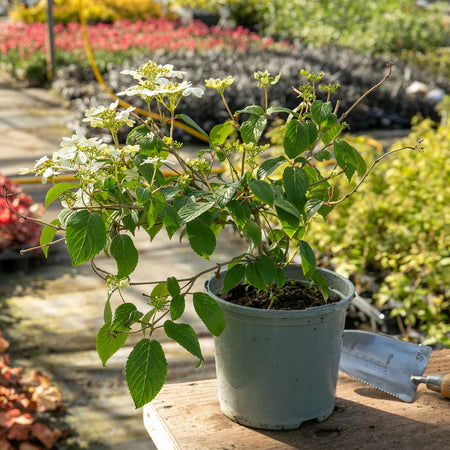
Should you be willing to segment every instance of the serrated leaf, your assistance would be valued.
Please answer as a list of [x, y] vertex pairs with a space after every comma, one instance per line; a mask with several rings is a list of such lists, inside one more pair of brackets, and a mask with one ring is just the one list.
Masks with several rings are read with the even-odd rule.
[[315, 122], [321, 125], [326, 124], [329, 118], [332, 113], [332, 106], [330, 102], [325, 103], [321, 100], [317, 100], [312, 103], [311, 108], [311, 115]]
[[176, 296], [180, 294], [180, 287], [178, 281], [175, 277], [169, 277], [167, 280], [167, 288], [168, 292], [172, 297]]
[[274, 201], [274, 197], [273, 192], [271, 186], [266, 182], [261, 180], [253, 179], [248, 182], [248, 184], [250, 189], [255, 196], [262, 201], [268, 205], [272, 206]]
[[329, 151], [325, 150], [322, 150], [315, 153], [314, 154], [315, 159], [320, 162], [325, 160], [329, 160], [331, 159], [331, 155]]
[[130, 303], [123, 303], [117, 307], [114, 313], [114, 317], [112, 322], [111, 327], [114, 331], [118, 329], [125, 330], [130, 329], [133, 324], [136, 323], [143, 314], [139, 312], [134, 304]]
[[247, 113], [256, 115], [260, 116], [264, 116], [264, 111], [262, 107], [258, 105], [250, 105], [241, 110], [236, 111], [236, 115], [238, 115], [242, 113]]
[[212, 128], [210, 132], [210, 139], [211, 145], [222, 145], [233, 131], [233, 125], [229, 122], [225, 122], [227, 123], [217, 125]]
[[215, 336], [219, 336], [225, 328], [225, 317], [221, 309], [213, 298], [205, 293], [197, 292], [193, 294], [193, 302], [195, 310], [198, 315], [209, 331]]
[[172, 319], [172, 320], [176, 320], [181, 317], [184, 312], [185, 308], [185, 297], [182, 295], [174, 295], [172, 299], [170, 305], [170, 315]]
[[318, 288], [322, 295], [323, 295], [325, 302], [327, 302], [329, 295], [329, 286], [327, 280], [316, 270], [311, 276], [310, 278], [315, 284]]
[[142, 407], [154, 399], [164, 384], [167, 374], [167, 362], [162, 348], [159, 342], [153, 339], [143, 339], [136, 344], [129, 356], [126, 365], [126, 379], [128, 387], [136, 408]]
[[250, 210], [246, 204], [242, 204], [238, 201], [234, 200], [227, 204], [226, 208], [230, 213], [235, 223], [239, 230], [243, 230], [246, 225], [247, 220], [250, 216]]
[[203, 357], [201, 351], [199, 342], [195, 332], [190, 325], [185, 323], [179, 324], [169, 320], [164, 323], [164, 329], [168, 337], [174, 340], [189, 352], [196, 357], [199, 358], [199, 365], [203, 364]]
[[127, 137], [126, 142], [127, 145], [139, 145], [141, 154], [147, 156], [152, 156], [159, 155], [163, 148], [163, 144], [162, 140], [155, 136], [155, 135], [152, 131], [148, 129], [147, 125], [141, 125], [131, 130]]
[[207, 138], [209, 142], [209, 137], [207, 133], [192, 119], [187, 115], [185, 114], [177, 114], [177, 118], [179, 118], [181, 119], [187, 124], [196, 130]]
[[300, 220], [301, 220], [301, 216], [299, 212], [295, 206], [290, 202], [287, 200], [283, 198], [276, 198], [274, 202], [276, 207], [283, 210], [293, 216]]
[[275, 264], [269, 257], [263, 255], [258, 258], [257, 263], [258, 269], [265, 283], [270, 286], [276, 281], [277, 275], [277, 268]]
[[366, 168], [365, 162], [359, 153], [356, 149], [346, 142], [342, 140], [336, 139], [334, 143], [334, 151], [337, 163], [338, 163], [339, 167], [347, 169], [345, 174], [349, 181], [350, 181], [355, 171], [357, 171], [359, 176], [361, 177], [365, 174]]
[[151, 228], [156, 222], [159, 216], [164, 209], [165, 205], [165, 200], [164, 195], [160, 192], [154, 192], [150, 201], [147, 212], [147, 220], [148, 228]]
[[310, 278], [316, 270], [316, 259], [314, 253], [312, 249], [306, 241], [300, 240], [299, 243], [300, 252], [302, 268], [305, 277]]
[[286, 155], [290, 158], [294, 159], [313, 145], [318, 135], [318, 132], [315, 124], [309, 120], [302, 121], [292, 120], [287, 125], [283, 144]]
[[[45, 245], [48, 244], [53, 241], [53, 239], [56, 234], [57, 230], [56, 228], [49, 225], [46, 225], [42, 230], [40, 238], [40, 244], [42, 247], [43, 245], [42, 250], [44, 254], [47, 258], [49, 246]], [[55, 219], [51, 222], [51, 224], [56, 225], [60, 225], [60, 223], [59, 219]]]
[[286, 113], [291, 115], [295, 117], [298, 117], [298, 113], [290, 109], [283, 107], [269, 107], [267, 110], [267, 115], [270, 115], [276, 113]]
[[264, 115], [260, 115], [252, 114], [250, 118], [241, 125], [240, 131], [242, 139], [246, 144], [252, 142], [256, 144], [258, 143], [264, 131], [267, 124], [267, 119]]
[[69, 217], [66, 228], [66, 241], [67, 247], [72, 259], [73, 265], [76, 266], [88, 261], [99, 253], [105, 246], [107, 237], [104, 223], [98, 215], [89, 213], [87, 210], [79, 210]]
[[215, 191], [214, 194], [214, 199], [217, 203], [219, 206], [224, 207], [226, 206], [228, 202], [232, 199], [236, 191], [237, 187], [236, 185], [229, 185]]
[[106, 323], [111, 322], [113, 317], [112, 314], [112, 309], [110, 303], [111, 293], [109, 293], [108, 296], [107, 300], [105, 303], [103, 316], [104, 318], [104, 322]]
[[181, 223], [186, 223], [190, 222], [194, 220], [214, 206], [214, 202], [196, 202], [190, 201], [187, 203], [178, 210], [178, 215], [180, 219]]
[[251, 262], [253, 263], [249, 263], [246, 267], [246, 278], [248, 282], [249, 283], [254, 287], [259, 290], [264, 290], [266, 287], [266, 283], [261, 273], [260, 272], [257, 262]]
[[211, 229], [206, 222], [199, 218], [189, 222], [186, 225], [186, 229], [188, 238], [190, 245], [195, 252], [204, 258], [208, 259], [214, 251], [216, 246], [216, 238], [214, 233]]
[[141, 205], [151, 199], [152, 195], [152, 188], [148, 187], [138, 186], [136, 189], [136, 197], [137, 203]]
[[291, 238], [293, 237], [299, 227], [300, 221], [298, 218], [278, 207], [276, 209], [277, 215], [284, 232]]
[[173, 206], [169, 204], [164, 204], [164, 208], [160, 214], [161, 219], [169, 237], [170, 239], [180, 227], [179, 217], [176, 210]]
[[117, 276], [120, 278], [124, 278], [131, 274], [135, 269], [137, 265], [138, 261], [138, 253], [130, 236], [122, 234], [117, 234], [114, 238], [111, 243], [110, 250], [111, 254], [115, 259], [117, 264], [118, 270]]
[[145, 314], [141, 319], [141, 326], [142, 332], [145, 338], [145, 330], [151, 323], [151, 319], [152, 317], [155, 313], [155, 308], [153, 308]]
[[220, 292], [227, 292], [240, 284], [243, 280], [245, 276], [245, 264], [236, 264], [231, 267], [229, 267], [224, 277], [222, 291]]
[[263, 162], [257, 170], [257, 175], [258, 179], [263, 180], [279, 167], [282, 164], [287, 161], [285, 157], [283, 156], [278, 156], [280, 157], [273, 158]]
[[80, 186], [79, 184], [71, 183], [60, 183], [55, 185], [51, 188], [48, 191], [45, 198], [45, 208], [47, 208], [52, 202], [58, 198], [65, 192], [71, 189], [75, 188], [79, 188]]
[[256, 245], [260, 242], [262, 238], [262, 234], [260, 226], [258, 226], [255, 222], [250, 219], [247, 219], [245, 227], [243, 228], [243, 232], [247, 239], [251, 240], [254, 244], [255, 245]]
[[343, 127], [341, 123], [336, 123], [328, 130], [324, 133], [323, 133], [321, 137], [321, 141], [326, 145], [327, 145], [340, 135], [340, 134], [344, 127]]
[[104, 366], [111, 356], [117, 352], [125, 343], [129, 335], [120, 327], [114, 331], [111, 330], [111, 323], [107, 321], [100, 329], [97, 335], [96, 342], [96, 347], [103, 366]]
[[290, 201], [297, 205], [304, 202], [309, 183], [307, 174], [302, 168], [289, 166], [284, 169], [283, 175], [283, 183], [286, 193], [286, 195]]
[[319, 211], [323, 204], [323, 200], [322, 202], [321, 200], [314, 198], [308, 200], [305, 206], [305, 211], [308, 221], [315, 214]]

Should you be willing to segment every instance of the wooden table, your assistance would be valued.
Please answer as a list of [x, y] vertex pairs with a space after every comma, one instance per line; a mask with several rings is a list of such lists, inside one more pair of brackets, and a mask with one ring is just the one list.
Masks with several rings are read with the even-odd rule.
[[[144, 407], [144, 423], [155, 444], [160, 450], [183, 449], [195, 450], [228, 449], [315, 449], [319, 450], [338, 449], [440, 450], [450, 450], [450, 401], [420, 385], [414, 403], [407, 403], [340, 373], [337, 388], [336, 409], [330, 418], [321, 423], [310, 421], [303, 424], [299, 430], [289, 431], [267, 431], [253, 429], [236, 424], [221, 413], [217, 398], [216, 380], [212, 380], [166, 385], [154, 401]], [[438, 373], [450, 373], [450, 349], [432, 352], [425, 374]]]

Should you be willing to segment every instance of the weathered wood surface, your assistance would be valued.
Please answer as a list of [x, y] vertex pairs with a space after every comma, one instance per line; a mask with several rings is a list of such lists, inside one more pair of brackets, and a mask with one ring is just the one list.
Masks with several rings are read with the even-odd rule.
[[[278, 432], [258, 430], [238, 425], [224, 416], [220, 411], [217, 396], [216, 380], [166, 385], [155, 400], [144, 408], [144, 422], [156, 446], [161, 450], [182, 449], [196, 450], [267, 449], [370, 449], [411, 450], [424, 448], [428, 450], [450, 450], [450, 401], [420, 385], [414, 403], [407, 403], [340, 373], [337, 389], [336, 411], [324, 422], [308, 421], [299, 430]], [[425, 373], [450, 373], [450, 350], [433, 351]]]

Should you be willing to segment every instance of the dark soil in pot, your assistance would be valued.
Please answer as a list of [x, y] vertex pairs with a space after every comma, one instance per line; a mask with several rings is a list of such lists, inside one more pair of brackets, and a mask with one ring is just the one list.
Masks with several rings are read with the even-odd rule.
[[264, 309], [287, 310], [300, 310], [312, 307], [321, 306], [339, 301], [340, 297], [332, 294], [326, 303], [321, 293], [314, 287], [297, 282], [291, 282], [280, 290], [276, 286], [270, 291], [259, 290], [249, 285], [239, 285], [228, 292], [224, 300], [243, 306]]

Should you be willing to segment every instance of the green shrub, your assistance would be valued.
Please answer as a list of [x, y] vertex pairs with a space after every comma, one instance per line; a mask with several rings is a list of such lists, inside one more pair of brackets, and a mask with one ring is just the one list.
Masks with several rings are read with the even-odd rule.
[[[416, 125], [408, 139], [409, 143], [420, 136], [423, 140], [424, 151], [402, 152], [375, 170], [357, 194], [341, 205], [339, 209], [328, 216], [326, 223], [315, 222], [310, 231], [317, 249], [332, 255], [332, 262], [345, 273], [362, 273], [368, 270], [381, 274], [384, 279], [377, 297], [378, 304], [382, 304], [391, 299], [398, 301], [402, 305], [393, 310], [393, 314], [402, 316], [407, 330], [413, 327], [426, 334], [428, 343], [440, 342], [450, 346], [450, 234], [449, 230], [450, 218], [450, 192], [449, 188], [450, 174], [450, 124], [438, 127], [428, 119]], [[366, 153], [375, 151], [367, 148]]]

